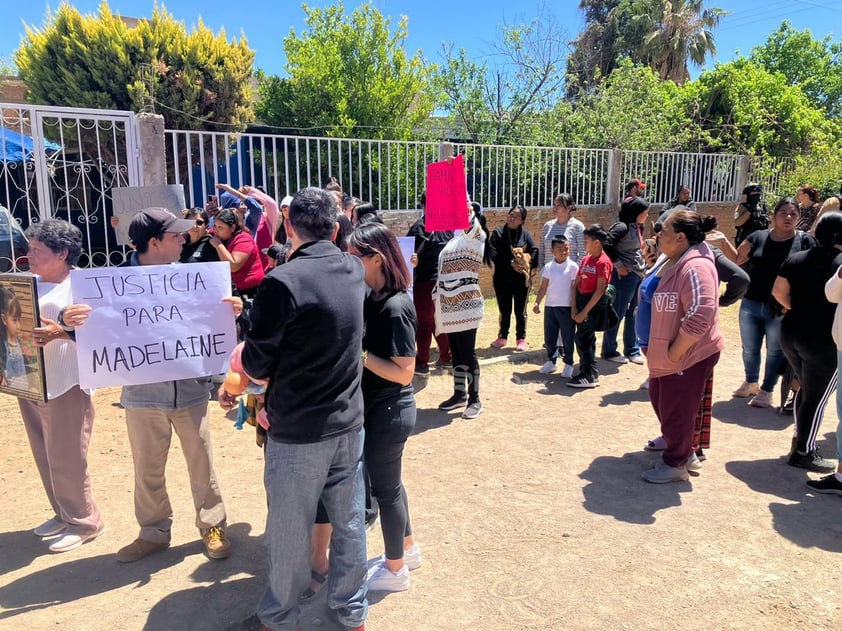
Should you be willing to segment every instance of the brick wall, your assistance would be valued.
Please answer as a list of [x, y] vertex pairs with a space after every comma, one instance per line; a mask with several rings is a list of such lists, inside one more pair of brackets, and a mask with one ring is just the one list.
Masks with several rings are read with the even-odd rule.
[[[598, 222], [606, 229], [617, 221], [617, 209], [609, 206], [594, 206], [590, 207], [578, 207], [575, 216], [587, 226]], [[734, 236], [733, 211], [737, 203], [721, 204], [697, 203], [699, 212], [717, 217], [719, 221], [719, 229], [730, 238]], [[420, 211], [391, 211], [382, 213], [383, 220], [397, 236], [404, 236], [412, 225], [420, 216]], [[555, 218], [554, 211], [550, 208], [537, 208], [529, 210], [526, 223], [526, 227], [537, 243], [540, 238], [542, 228], [545, 223]], [[488, 220], [489, 231], [504, 224], [507, 214], [507, 210], [486, 210], [485, 214]], [[489, 297], [494, 295], [492, 284], [492, 271], [484, 266], [480, 276], [480, 284], [484, 296]], [[653, 222], [660, 212], [660, 206], [653, 205], [651, 215]], [[533, 292], [538, 288], [533, 281]]]

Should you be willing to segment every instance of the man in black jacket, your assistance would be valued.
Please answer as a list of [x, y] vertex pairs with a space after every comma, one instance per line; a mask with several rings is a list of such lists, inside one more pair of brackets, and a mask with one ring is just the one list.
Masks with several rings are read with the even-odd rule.
[[260, 286], [253, 303], [242, 359], [244, 370], [254, 379], [267, 380], [266, 405], [270, 425], [264, 479], [269, 505], [266, 539], [269, 550], [269, 584], [257, 610], [263, 624], [273, 629], [294, 628], [298, 615], [298, 600], [310, 581], [310, 535], [319, 499], [324, 503], [333, 526], [328, 603], [334, 609], [341, 624], [350, 629], [362, 627], [367, 613], [365, 580], [366, 559], [362, 465], [363, 433], [363, 405], [360, 387], [362, 364], [363, 304], [366, 292], [363, 267], [358, 259], [337, 249], [331, 242], [337, 229], [335, 204], [330, 192], [308, 187], [295, 195], [290, 206], [287, 229], [293, 250], [286, 264], [271, 270]]

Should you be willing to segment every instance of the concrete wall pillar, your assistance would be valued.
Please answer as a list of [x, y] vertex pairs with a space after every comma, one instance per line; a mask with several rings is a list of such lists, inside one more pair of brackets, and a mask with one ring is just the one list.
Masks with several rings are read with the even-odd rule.
[[164, 132], [164, 119], [161, 115], [142, 113], [137, 116], [138, 132], [138, 148], [142, 177], [141, 186], [162, 185], [167, 184], [167, 177]]

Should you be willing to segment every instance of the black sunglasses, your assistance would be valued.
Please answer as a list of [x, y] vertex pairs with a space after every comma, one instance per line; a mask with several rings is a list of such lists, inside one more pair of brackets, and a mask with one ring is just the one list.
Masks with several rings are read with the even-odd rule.
[[198, 226], [203, 226], [205, 225], [205, 221], [200, 219], [196, 219], [198, 220], [195, 220], [195, 225]]

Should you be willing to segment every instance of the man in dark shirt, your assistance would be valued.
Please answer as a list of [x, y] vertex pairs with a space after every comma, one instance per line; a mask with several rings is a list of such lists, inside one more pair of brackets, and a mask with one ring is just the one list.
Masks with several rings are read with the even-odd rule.
[[287, 231], [293, 250], [287, 263], [270, 271], [260, 286], [253, 303], [242, 359], [245, 371], [254, 379], [267, 380], [266, 405], [270, 425], [267, 445], [264, 481], [269, 502], [266, 539], [269, 550], [269, 584], [257, 610], [263, 624], [273, 629], [295, 628], [298, 615], [298, 600], [310, 581], [310, 533], [320, 498], [324, 504], [333, 526], [328, 603], [334, 609], [341, 624], [350, 629], [362, 627], [367, 614], [365, 578], [366, 559], [362, 465], [363, 433], [363, 405], [360, 387], [362, 368], [363, 303], [366, 291], [363, 267], [357, 258], [340, 251], [331, 242], [337, 229], [335, 203], [331, 193], [308, 187], [295, 195], [290, 206]]

